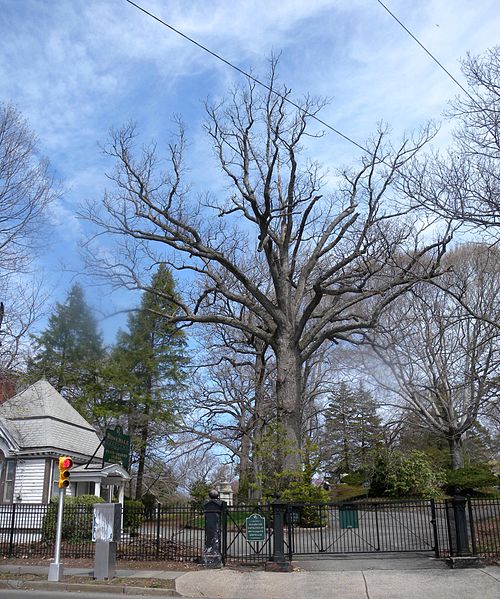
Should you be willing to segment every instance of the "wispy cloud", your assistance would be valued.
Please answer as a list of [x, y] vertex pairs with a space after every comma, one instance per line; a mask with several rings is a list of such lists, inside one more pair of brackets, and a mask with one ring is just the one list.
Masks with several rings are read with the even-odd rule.
[[[220, 97], [241, 76], [123, 1], [103, 2], [98, 0], [50, 1], [4, 2], [0, 19], [0, 100], [16, 102], [39, 136], [43, 153], [48, 154], [67, 191], [52, 211], [55, 244], [60, 255], [52, 258], [54, 271], [59, 269], [59, 257], [73, 255], [83, 228], [75, 216], [76, 204], [87, 198], [99, 198], [106, 184], [104, 173], [111, 168], [96, 144], [105, 140], [109, 126], [118, 126], [131, 118], [139, 120], [144, 138], [154, 137], [164, 142], [172, 128], [171, 113], [182, 113], [189, 128], [193, 180], [204, 182], [207, 188], [220, 188], [220, 179], [210, 172], [207, 142], [202, 133], [203, 101], [207, 96]], [[374, 0], [282, 0], [192, 1], [139, 0], [140, 5], [239, 66], [264, 77], [270, 52], [281, 53], [280, 76], [297, 98], [307, 93], [331, 98], [331, 103], [323, 110], [322, 118], [362, 143], [374, 130], [379, 120], [390, 122], [397, 136], [432, 119], [439, 119], [448, 100], [460, 90]], [[500, 16], [497, 0], [423, 0], [412, 3], [402, 0], [387, 0], [388, 5], [429, 49], [460, 79], [459, 61], [467, 52], [480, 53], [499, 42]], [[359, 151], [330, 132], [313, 149], [315, 157], [326, 164], [334, 177], [334, 167], [352, 159]]]

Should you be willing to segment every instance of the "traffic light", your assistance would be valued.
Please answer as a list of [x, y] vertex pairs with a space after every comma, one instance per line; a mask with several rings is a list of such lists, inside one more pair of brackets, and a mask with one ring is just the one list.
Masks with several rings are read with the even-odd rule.
[[69, 470], [73, 465], [73, 461], [70, 457], [66, 456], [60, 456], [59, 459], [59, 478], [58, 485], [60, 489], [69, 487], [69, 482], [70, 474]]

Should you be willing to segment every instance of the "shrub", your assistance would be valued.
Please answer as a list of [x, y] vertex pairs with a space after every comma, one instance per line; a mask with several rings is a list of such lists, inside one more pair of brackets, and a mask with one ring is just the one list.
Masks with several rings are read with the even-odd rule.
[[419, 451], [413, 451], [408, 455], [400, 454], [396, 454], [389, 465], [388, 480], [388, 495], [394, 497], [435, 497], [441, 495], [441, 490], [444, 480], [444, 472], [438, 468], [434, 467], [423, 452]]
[[370, 486], [370, 496], [399, 498], [416, 497], [436, 497], [442, 493], [441, 489], [445, 480], [445, 475], [442, 470], [433, 466], [425, 454], [420, 451], [413, 451], [407, 454], [397, 451], [391, 453], [386, 450], [378, 450], [375, 456]]
[[123, 526], [124, 532], [128, 532], [132, 537], [138, 533], [140, 526], [144, 519], [144, 506], [142, 501], [128, 500], [124, 500], [123, 521]]
[[467, 494], [473, 494], [477, 490], [486, 487], [490, 487], [498, 484], [498, 478], [492, 471], [490, 466], [485, 463], [468, 466], [457, 470], [448, 470], [446, 473], [446, 483], [445, 488], [447, 493], [452, 494], [459, 492]]
[[[103, 499], [93, 495], [83, 495], [75, 497], [66, 496], [64, 500], [64, 509], [61, 539], [66, 541], [75, 542], [85, 542], [92, 539], [93, 512], [93, 505], [97, 503], [104, 503]], [[55, 496], [50, 503], [42, 524], [42, 540], [50, 543], [55, 541], [57, 520], [57, 513], [59, 498]]]

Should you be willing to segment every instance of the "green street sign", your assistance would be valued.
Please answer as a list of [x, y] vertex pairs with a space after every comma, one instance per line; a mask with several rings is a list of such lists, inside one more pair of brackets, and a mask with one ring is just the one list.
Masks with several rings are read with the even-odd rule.
[[250, 516], [246, 518], [246, 537], [248, 541], [264, 541], [266, 536], [265, 518], [258, 514], [256, 512]]
[[130, 442], [130, 436], [123, 433], [121, 426], [117, 426], [113, 429], [107, 429], [104, 444], [104, 461], [107, 462], [121, 464], [125, 470], [128, 470], [129, 464]]

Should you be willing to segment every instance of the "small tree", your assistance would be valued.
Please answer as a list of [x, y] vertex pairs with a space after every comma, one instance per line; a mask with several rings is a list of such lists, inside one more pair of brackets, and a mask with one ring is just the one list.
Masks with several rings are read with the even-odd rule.
[[[283, 434], [283, 430], [280, 424], [274, 424], [268, 428], [256, 445], [255, 452], [260, 457], [266, 457], [261, 470], [257, 475], [256, 485], [264, 502], [280, 501], [286, 503], [320, 503], [328, 501], [328, 493], [319, 485], [315, 484], [314, 477], [321, 463], [318, 447], [308, 440], [300, 453], [298, 461], [299, 465], [294, 469], [282, 470], [281, 465], [286, 454], [291, 451], [296, 451]], [[300, 517], [303, 525], [315, 526], [321, 524], [318, 509], [313, 508], [303, 510]]]

